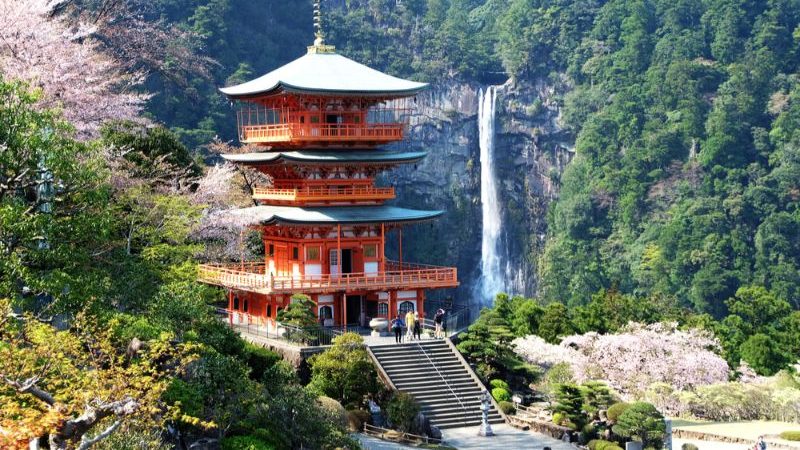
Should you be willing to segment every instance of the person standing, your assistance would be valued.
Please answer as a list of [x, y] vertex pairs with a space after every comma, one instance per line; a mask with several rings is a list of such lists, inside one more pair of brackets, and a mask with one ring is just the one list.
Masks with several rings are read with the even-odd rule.
[[443, 325], [444, 314], [444, 310], [440, 308], [437, 311], [434, 318], [435, 328], [435, 337], [438, 339], [443, 337], [442, 329]]
[[414, 337], [418, 340], [421, 340], [421, 324], [419, 316], [419, 313], [415, 311], [414, 314], [414, 324], [413, 333]]
[[759, 435], [756, 445], [756, 450], [766, 450], [767, 445], [766, 444], [765, 440], [764, 442], [764, 437], [762, 434], [760, 437]]
[[405, 322], [407, 329], [406, 333], [407, 335], [408, 340], [412, 340], [413, 338], [414, 322], [414, 313], [412, 310], [408, 310], [405, 316]]
[[402, 343], [403, 335], [404, 324], [401, 318], [398, 313], [391, 323], [391, 327], [395, 334], [396, 343]]

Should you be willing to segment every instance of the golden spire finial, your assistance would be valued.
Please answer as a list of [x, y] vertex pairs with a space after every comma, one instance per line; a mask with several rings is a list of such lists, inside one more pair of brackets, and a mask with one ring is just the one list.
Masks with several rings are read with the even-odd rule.
[[331, 45], [324, 45], [324, 33], [322, 23], [321, 0], [314, 0], [314, 15], [313, 19], [315, 32], [315, 36], [314, 45], [308, 47], [308, 53], [335, 53], [335, 47]]

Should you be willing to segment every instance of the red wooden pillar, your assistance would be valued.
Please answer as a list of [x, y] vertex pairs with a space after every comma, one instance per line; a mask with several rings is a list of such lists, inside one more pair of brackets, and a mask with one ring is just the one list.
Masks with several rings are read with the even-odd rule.
[[403, 270], [403, 263], [402, 242], [402, 227], [398, 227], [399, 235], [399, 246], [398, 244], [399, 250], [399, 260], [400, 270]]
[[229, 325], [233, 326], [232, 325], [233, 298], [233, 294], [232, 290], [229, 290], [228, 301], [229, 299], [228, 306], [228, 313]]
[[418, 289], [417, 292], [417, 301], [418, 305], [417, 307], [420, 318], [420, 319], [424, 319], [425, 315], [424, 305], [425, 299], [425, 290], [423, 289]]
[[390, 315], [389, 319], [391, 320], [395, 318], [398, 314], [397, 306], [396, 291], [389, 291], [389, 315]]
[[385, 272], [385, 224], [381, 222], [381, 233], [380, 250], [379, 259], [380, 257], [379, 270], [381, 273]]

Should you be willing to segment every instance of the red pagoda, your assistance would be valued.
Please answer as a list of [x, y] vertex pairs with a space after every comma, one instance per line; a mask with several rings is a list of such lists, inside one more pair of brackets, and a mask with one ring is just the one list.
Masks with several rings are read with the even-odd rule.
[[[273, 184], [253, 189], [257, 206], [232, 211], [232, 219], [260, 232], [265, 251], [264, 260], [226, 264], [203, 264], [199, 270], [200, 281], [227, 289], [230, 322], [273, 328], [279, 310], [288, 306], [292, 294], [306, 294], [315, 301], [320, 322], [326, 326], [365, 325], [370, 319], [413, 310], [424, 317], [425, 290], [458, 286], [457, 269], [402, 262], [402, 226], [435, 219], [442, 211], [421, 211], [384, 204], [395, 197], [394, 187], [376, 187], [375, 176], [400, 164], [415, 163], [425, 157], [425, 152], [386, 150], [379, 146], [403, 140], [413, 97], [428, 85], [387, 75], [337, 54], [333, 46], [324, 44], [317, 15], [317, 39], [304, 56], [261, 77], [242, 84], [220, 89], [237, 107], [237, 122], [240, 142], [264, 146], [263, 152], [222, 155], [229, 162], [249, 166], [267, 175]], [[399, 262], [385, 258], [386, 237], [394, 230], [399, 243]]]

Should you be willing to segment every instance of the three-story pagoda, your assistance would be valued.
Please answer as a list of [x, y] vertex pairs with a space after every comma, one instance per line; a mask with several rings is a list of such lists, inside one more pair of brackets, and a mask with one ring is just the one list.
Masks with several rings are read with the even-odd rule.
[[[402, 262], [402, 226], [436, 219], [443, 211], [422, 211], [384, 204], [395, 197], [394, 187], [376, 187], [375, 176], [400, 164], [415, 163], [425, 157], [425, 152], [385, 150], [379, 146], [403, 140], [413, 97], [428, 85], [387, 75], [337, 54], [333, 46], [325, 45], [318, 30], [317, 39], [304, 56], [261, 77], [242, 84], [221, 89], [237, 106], [237, 122], [240, 142], [265, 146], [262, 152], [222, 155], [229, 162], [249, 166], [266, 174], [273, 184], [253, 189], [258, 206], [232, 211], [233, 218], [260, 232], [265, 250], [263, 261], [200, 265], [200, 281], [225, 287], [228, 292], [230, 321], [273, 328], [279, 310], [287, 306], [293, 293], [307, 294], [315, 301], [320, 322], [327, 326], [365, 324], [371, 319], [417, 310], [424, 318], [425, 290], [458, 286], [457, 269]], [[399, 262], [385, 258], [387, 235], [394, 229], [399, 240]]]

